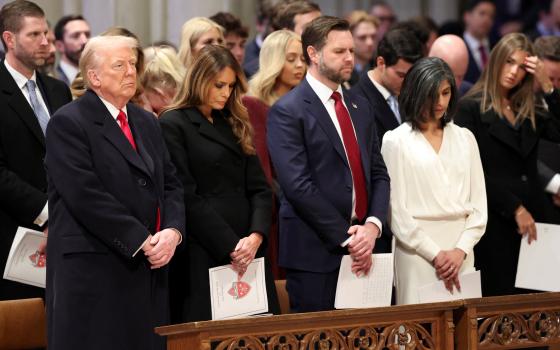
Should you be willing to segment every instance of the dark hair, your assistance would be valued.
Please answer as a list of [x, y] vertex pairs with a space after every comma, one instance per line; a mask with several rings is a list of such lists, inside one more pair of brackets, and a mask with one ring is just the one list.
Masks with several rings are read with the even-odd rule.
[[386, 66], [390, 66], [395, 65], [398, 61], [400, 59], [412, 64], [423, 57], [424, 47], [417, 37], [410, 30], [404, 29], [390, 29], [379, 42], [377, 53], [377, 57], [383, 57]]
[[320, 11], [320, 6], [313, 2], [305, 0], [296, 0], [294, 1], [279, 1], [274, 7], [272, 11], [271, 25], [274, 30], [285, 29], [294, 30], [295, 26], [294, 19], [296, 15], [306, 14], [311, 12]]
[[[451, 96], [446, 114], [441, 120], [441, 126], [442, 128], [450, 121], [457, 102], [457, 95], [455, 79], [450, 67], [441, 59], [436, 57], [427, 57], [419, 60], [411, 67], [404, 79], [399, 98], [399, 111], [404, 120], [410, 122], [413, 129], [421, 129], [421, 125], [427, 122], [430, 118], [434, 118], [433, 110], [439, 98], [439, 89], [443, 81], [449, 82], [451, 90]], [[425, 115], [426, 110], [430, 111], [430, 115]]]
[[79, 20], [85, 21], [84, 17], [81, 15], [66, 15], [59, 19], [54, 28], [54, 33], [56, 41], [57, 40], [63, 40], [64, 32], [66, 24], [72, 21]]
[[495, 6], [496, 6], [495, 1], [493, 0], [470, 0], [466, 2], [464, 7], [463, 9], [463, 13], [468, 12], [470, 12], [481, 3], [490, 3]]
[[[21, 30], [22, 24], [22, 19], [25, 17], [45, 18], [45, 13], [39, 6], [32, 2], [24, 0], [18, 0], [5, 4], [0, 11], [0, 34], [5, 31], [9, 31], [13, 33], [17, 33]], [[2, 43], [6, 51], [8, 48], [2, 36]]]
[[556, 36], [541, 36], [534, 41], [535, 50], [537, 54], [541, 59], [545, 59], [557, 62], [560, 62], [560, 37]]
[[308, 66], [312, 63], [307, 52], [307, 46], [313, 46], [318, 52], [322, 49], [326, 43], [326, 39], [329, 33], [334, 30], [339, 31], [350, 31], [348, 21], [337, 17], [329, 16], [320, 16], [311, 21], [305, 28], [301, 37], [302, 41], [303, 55]]
[[420, 42], [424, 45], [428, 42], [430, 31], [427, 27], [413, 20], [409, 20], [405, 21], [398, 22], [390, 28], [393, 29], [402, 29], [407, 30], [413, 33]]
[[227, 36], [229, 34], [233, 34], [238, 36], [242, 38], [248, 38], [248, 31], [247, 27], [243, 26], [239, 18], [230, 13], [226, 12], [219, 12], [214, 15], [208, 18], [210, 19], [223, 27], [225, 30], [224, 36]]

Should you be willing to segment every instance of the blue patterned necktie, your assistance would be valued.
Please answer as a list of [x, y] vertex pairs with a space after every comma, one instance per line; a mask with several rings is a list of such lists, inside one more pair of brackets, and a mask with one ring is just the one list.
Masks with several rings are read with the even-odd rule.
[[39, 102], [36, 92], [36, 83], [32, 80], [28, 80], [26, 85], [29, 95], [32, 108], [37, 118], [43, 133], [45, 135], [46, 130], [48, 122], [50, 118], [46, 111]]
[[395, 116], [399, 124], [403, 123], [402, 122], [401, 117], [399, 111], [398, 102], [396, 96], [392, 95], [390, 95], [387, 100], [389, 105]]

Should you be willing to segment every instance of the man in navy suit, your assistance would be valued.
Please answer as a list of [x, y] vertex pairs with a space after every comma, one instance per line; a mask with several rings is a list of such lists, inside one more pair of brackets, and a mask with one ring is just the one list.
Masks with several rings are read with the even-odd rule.
[[[343, 91], [340, 84], [349, 79], [354, 66], [353, 40], [347, 21], [335, 17], [323, 16], [314, 20], [307, 25], [302, 35], [303, 52], [309, 67], [306, 79], [277, 102], [270, 110], [268, 120], [268, 145], [281, 189], [279, 217], [280, 221], [279, 264], [287, 269], [287, 288], [290, 298], [291, 309], [296, 312], [320, 311], [333, 309], [338, 275], [342, 255], [351, 254], [353, 261], [352, 270], [357, 274], [367, 274], [371, 267], [371, 255], [387, 213], [389, 194], [389, 178], [381, 156], [371, 108], [364, 99]], [[350, 236], [354, 237], [345, 249], [342, 245]]]
[[392, 130], [399, 126], [402, 122], [398, 109], [398, 98], [405, 75], [415, 62], [423, 56], [423, 45], [411, 31], [404, 29], [391, 29], [381, 40], [378, 46], [376, 61], [376, 66], [371, 70], [361, 76], [357, 85], [352, 89], [353, 93], [360, 95], [368, 100], [375, 114], [375, 121], [380, 144], [386, 131]]
[[489, 36], [493, 26], [496, 12], [496, 6], [493, 0], [468, 0], [463, 15], [463, 19], [465, 26], [465, 31], [462, 36], [468, 48], [469, 60], [467, 70], [464, 79], [474, 84], [480, 76], [489, 59], [492, 46], [493, 46]]
[[154, 334], [154, 327], [167, 324], [169, 312], [167, 282], [167, 266], [184, 231], [184, 207], [182, 187], [177, 177], [156, 119], [149, 113], [129, 101], [136, 92], [136, 40], [120, 36], [102, 36], [91, 39], [85, 47], [80, 62], [80, 69], [88, 90], [83, 96], [57, 111], [50, 121], [46, 138], [47, 153], [45, 162], [47, 169], [50, 219], [47, 252], [48, 257], [46, 298], [48, 325], [48, 347], [52, 349], [165, 349], [165, 340]]

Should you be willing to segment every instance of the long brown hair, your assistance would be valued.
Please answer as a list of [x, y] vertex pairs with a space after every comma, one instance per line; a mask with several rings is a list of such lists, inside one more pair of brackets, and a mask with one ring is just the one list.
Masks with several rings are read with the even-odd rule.
[[208, 45], [201, 49], [195, 60], [187, 70], [186, 77], [177, 94], [174, 100], [166, 110], [179, 109], [204, 105], [211, 85], [219, 73], [227, 67], [231, 68], [235, 73], [236, 79], [235, 85], [224, 109], [229, 110], [229, 115], [225, 115], [232, 128], [234, 134], [238, 139], [244, 153], [252, 155], [256, 153], [252, 139], [252, 128], [249, 119], [247, 110], [241, 102], [241, 97], [247, 90], [247, 83], [243, 72], [239, 64], [229, 50], [223, 46], [213, 45]]
[[504, 116], [503, 112], [506, 108], [501, 97], [507, 97], [510, 101], [510, 106], [515, 115], [515, 122], [518, 123], [527, 118], [531, 121], [533, 128], [535, 128], [535, 96], [533, 90], [533, 82], [534, 78], [532, 74], [527, 73], [521, 82], [510, 90], [508, 96], [501, 96], [500, 92], [500, 88], [502, 69], [507, 60], [515, 51], [519, 50], [527, 52], [529, 56], [535, 55], [533, 46], [529, 39], [523, 34], [519, 33], [510, 33], [502, 38], [494, 48], [491, 53], [489, 63], [483, 71], [479, 79], [467, 95], [467, 97], [481, 98], [480, 108], [483, 113], [493, 109], [500, 117]]

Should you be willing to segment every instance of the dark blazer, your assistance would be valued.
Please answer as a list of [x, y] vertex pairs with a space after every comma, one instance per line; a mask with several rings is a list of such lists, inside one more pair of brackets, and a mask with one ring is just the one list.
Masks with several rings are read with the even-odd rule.
[[475, 266], [481, 270], [483, 296], [516, 294], [524, 291], [514, 287], [521, 236], [517, 232], [517, 227], [514, 215], [515, 210], [522, 204], [531, 213], [536, 221], [547, 222], [550, 217], [550, 206], [539, 182], [537, 167], [538, 144], [541, 137], [560, 142], [560, 123], [558, 118], [551, 118], [550, 115], [537, 114], [536, 131], [529, 120], [525, 120], [517, 130], [491, 110], [481, 114], [479, 100], [474, 98], [465, 98], [460, 101], [455, 119], [456, 124], [470, 129], [477, 140], [485, 175], [488, 204], [488, 221], [486, 233], [475, 247]]
[[[348, 253], [339, 246], [348, 236], [347, 231], [350, 225], [352, 205], [352, 177], [342, 142], [324, 106], [305, 78], [301, 83], [272, 106], [268, 118], [268, 146], [282, 192], [280, 200], [280, 245], [279, 258], [280, 265], [287, 268], [311, 272], [327, 273], [338, 270], [342, 254]], [[367, 216], [375, 216], [385, 223], [389, 197], [389, 178], [379, 150], [379, 145], [371, 109], [365, 99], [345, 91], [344, 96], [357, 136], [369, 199]]]
[[360, 76], [360, 80], [358, 82], [351, 90], [353, 94], [361, 96], [366, 99], [369, 103], [373, 112], [379, 143], [381, 143], [384, 134], [388, 131], [394, 129], [400, 125], [395, 115], [387, 102], [379, 91], [375, 86], [367, 74], [366, 72]]
[[[45, 139], [37, 119], [30, 105], [6, 68], [2, 60], [0, 66], [0, 211], [0, 268], [4, 268], [18, 225], [39, 230], [33, 223], [47, 203], [47, 180], [43, 160], [45, 153]], [[71, 101], [71, 94], [67, 87], [60, 81], [37, 73], [37, 82], [44, 100], [51, 114], [65, 104]], [[0, 300], [36, 297], [44, 297], [44, 289], [2, 279], [0, 279]]]
[[[467, 44], [468, 56], [468, 63], [467, 70], [465, 74], [464, 78], [466, 81], [473, 82], [475, 83], [481, 75], [481, 71], [475, 60], [472, 52], [469, 46]], [[488, 53], [488, 57], [490, 57], [490, 53]]]
[[169, 307], [168, 303], [167, 266], [152, 270], [142, 251], [133, 256], [150, 234], [155, 232], [158, 207], [161, 213], [161, 229], [175, 228], [184, 234], [184, 219], [183, 192], [170, 159], [156, 119], [149, 113], [131, 103], [127, 105], [128, 120], [138, 151], [134, 150], [105, 106], [93, 91], [87, 91], [85, 95], [59, 110], [51, 119], [47, 132], [47, 149], [46, 164], [49, 183], [49, 208], [50, 212], [46, 296], [47, 303], [48, 347], [54, 349], [165, 349], [164, 339], [154, 334], [153, 327], [168, 324]]
[[[185, 187], [184, 200], [186, 211], [186, 229], [189, 234], [187, 248], [172, 262], [172, 311], [177, 313], [173, 321], [182, 322], [205, 320], [211, 319], [211, 309], [208, 268], [229, 264], [231, 260], [230, 255], [241, 238], [245, 237], [254, 232], [261, 233], [264, 239], [256, 257], [264, 256], [270, 227], [272, 194], [256, 155], [245, 155], [227, 120], [227, 112], [213, 111], [214, 120], [212, 125], [195, 107], [169, 111], [160, 116], [160, 123], [173, 161], [177, 168], [179, 177]], [[269, 271], [266, 272], [269, 312], [279, 313], [273, 278]]]

